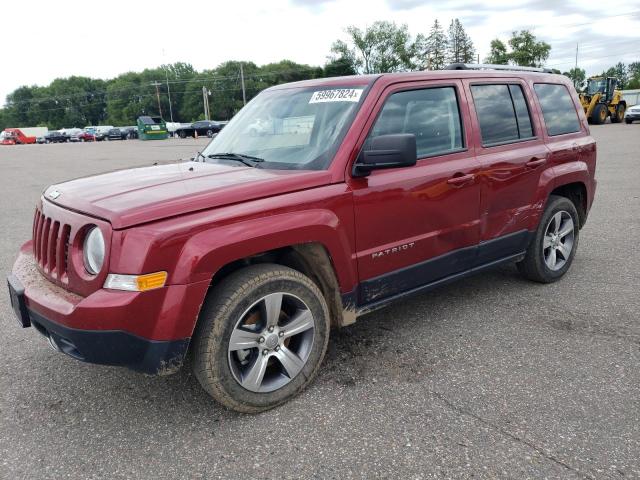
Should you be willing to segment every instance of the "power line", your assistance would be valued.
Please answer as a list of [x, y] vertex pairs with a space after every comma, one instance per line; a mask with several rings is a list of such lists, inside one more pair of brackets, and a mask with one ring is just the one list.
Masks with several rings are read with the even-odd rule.
[[[130, 86], [114, 89], [110, 89], [94, 91], [85, 91], [67, 95], [25, 99], [19, 100], [11, 103], [11, 105], [15, 105], [23, 103], [30, 103], [50, 101], [58, 101], [87, 96], [93, 97], [103, 95], [108, 95], [120, 92], [144, 88], [146, 84], [130, 82]], [[236, 75], [211, 77], [199, 75], [195, 78], [181, 80], [169, 81], [169, 84], [200, 83], [205, 82], [215, 82], [229, 80], [238, 80], [240, 76]], [[293, 70], [285, 70], [267, 73], [258, 73], [250, 75], [244, 75], [244, 79], [251, 79], [277, 76], [298, 73], [309, 73], [317, 69], [313, 67], [305, 67], [305, 68]], [[152, 82], [158, 82], [158, 80], [152, 80]]]

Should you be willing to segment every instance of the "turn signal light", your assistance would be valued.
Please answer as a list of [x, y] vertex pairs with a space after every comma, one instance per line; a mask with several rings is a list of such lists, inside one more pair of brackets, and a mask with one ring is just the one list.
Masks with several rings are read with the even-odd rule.
[[141, 275], [132, 275], [110, 274], [107, 277], [104, 284], [104, 288], [109, 289], [132, 291], [139, 291], [141, 292], [164, 287], [167, 277], [167, 271], [162, 271], [153, 273]]

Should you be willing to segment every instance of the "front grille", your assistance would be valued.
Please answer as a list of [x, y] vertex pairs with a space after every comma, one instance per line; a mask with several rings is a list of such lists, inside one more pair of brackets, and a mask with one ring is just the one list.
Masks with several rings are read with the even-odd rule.
[[71, 226], [46, 216], [37, 208], [34, 215], [33, 230], [33, 249], [35, 258], [43, 273], [63, 283], [68, 283], [68, 255]]

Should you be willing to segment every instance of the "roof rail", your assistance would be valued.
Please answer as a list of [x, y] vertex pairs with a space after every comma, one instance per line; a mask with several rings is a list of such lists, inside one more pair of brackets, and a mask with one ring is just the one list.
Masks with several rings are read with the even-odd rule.
[[475, 70], [488, 69], [497, 70], [518, 71], [522, 71], [546, 73], [553, 73], [552, 69], [544, 68], [529, 67], [508, 65], [488, 64], [475, 64], [453, 63], [444, 67], [444, 70]]

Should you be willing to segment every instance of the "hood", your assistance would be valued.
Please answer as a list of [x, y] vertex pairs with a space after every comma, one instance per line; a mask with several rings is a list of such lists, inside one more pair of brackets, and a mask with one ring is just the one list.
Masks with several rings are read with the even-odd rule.
[[183, 162], [118, 171], [74, 180], [50, 186], [44, 193], [45, 199], [60, 206], [110, 221], [114, 230], [182, 214], [311, 188], [328, 184], [331, 179], [328, 171], [271, 170], [240, 166], [234, 166], [212, 163]]

